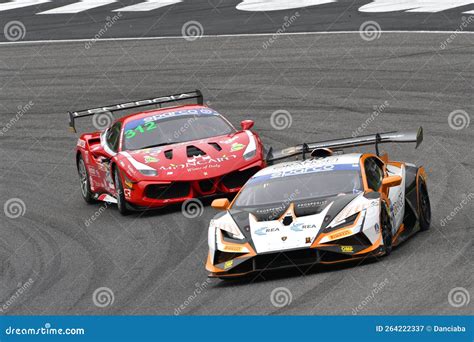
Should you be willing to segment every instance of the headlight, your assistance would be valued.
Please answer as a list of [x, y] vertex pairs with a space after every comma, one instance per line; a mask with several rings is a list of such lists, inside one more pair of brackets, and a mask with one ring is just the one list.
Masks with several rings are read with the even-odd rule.
[[215, 231], [220, 230], [223, 234], [228, 236], [229, 238], [237, 240], [242, 240], [245, 238], [239, 229], [235, 224], [236, 223], [217, 222], [214, 220], [211, 221], [211, 226], [213, 226], [217, 230]]
[[139, 169], [138, 171], [144, 175], [149, 176], [157, 176], [158, 172], [156, 170], [152, 169]]
[[249, 131], [245, 131], [248, 136], [249, 140], [248, 146], [246, 148], [243, 154], [243, 158], [246, 160], [249, 160], [255, 157], [256, 155], [257, 148], [256, 139], [253, 134]]
[[347, 208], [341, 211], [333, 220], [330, 224], [329, 224], [327, 229], [332, 229], [336, 227], [341, 227], [341, 228], [345, 225], [349, 225], [353, 223], [361, 211], [363, 216], [365, 213], [366, 206], [355, 206], [353, 207]]
[[256, 150], [254, 150], [243, 154], [243, 158], [246, 160], [249, 160], [255, 157], [256, 153]]

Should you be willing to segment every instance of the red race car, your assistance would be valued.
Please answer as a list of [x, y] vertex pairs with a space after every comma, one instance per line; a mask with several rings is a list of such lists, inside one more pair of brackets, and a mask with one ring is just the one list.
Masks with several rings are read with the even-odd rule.
[[[247, 120], [241, 122], [241, 130], [236, 130], [229, 121], [217, 112], [203, 104], [203, 97], [200, 91], [196, 91], [73, 112], [69, 112], [71, 130], [76, 133], [75, 120], [81, 117], [107, 115], [112, 118], [112, 112], [154, 105], [155, 109], [138, 112], [118, 119], [102, 131], [82, 134], [77, 142], [76, 160], [81, 186], [82, 196], [88, 204], [98, 200], [117, 204], [120, 213], [125, 214], [132, 210], [139, 210], [162, 207], [172, 203], [182, 202], [188, 199], [218, 194], [228, 194], [238, 192], [243, 185], [252, 175], [265, 166], [265, 162], [262, 144], [258, 135], [250, 131], [255, 122]], [[183, 104], [182, 101], [190, 101], [194, 104]]]

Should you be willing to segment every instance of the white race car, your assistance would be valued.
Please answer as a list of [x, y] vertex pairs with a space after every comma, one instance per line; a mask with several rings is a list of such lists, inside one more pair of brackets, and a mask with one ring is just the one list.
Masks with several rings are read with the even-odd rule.
[[[379, 156], [378, 144], [388, 142], [416, 142], [418, 147], [422, 140], [422, 128], [415, 132], [396, 132], [307, 144], [283, 150], [276, 154], [270, 153], [270, 162], [295, 155], [311, 153], [311, 157], [299, 161], [285, 162], [268, 167], [255, 174], [244, 186], [232, 202], [227, 199], [217, 199], [211, 204], [214, 208], [222, 210], [210, 223], [208, 237], [209, 251], [206, 267], [211, 277], [228, 278], [240, 276], [255, 272], [298, 266], [308, 266], [318, 263], [337, 263], [374, 256], [388, 255], [395, 246], [420, 230], [426, 230], [430, 227], [431, 212], [424, 168], [407, 163], [389, 160], [388, 155]], [[344, 148], [376, 143], [377, 154], [363, 153], [342, 154], [334, 151]]]

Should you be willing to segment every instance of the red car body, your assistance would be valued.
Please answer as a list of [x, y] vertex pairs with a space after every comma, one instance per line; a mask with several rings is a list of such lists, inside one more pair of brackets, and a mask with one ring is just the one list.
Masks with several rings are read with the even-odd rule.
[[[236, 193], [252, 175], [265, 166], [265, 162], [262, 144], [258, 135], [249, 129], [254, 125], [252, 120], [241, 121], [242, 130], [236, 130], [228, 121], [215, 111], [201, 104], [162, 108], [140, 112], [120, 118], [103, 131], [83, 134], [79, 138], [76, 149], [76, 159], [80, 176], [84, 199], [88, 202], [99, 200], [117, 203], [122, 214], [131, 209], [159, 208], [169, 204], [182, 202], [188, 199], [219, 194], [229, 194]], [[134, 136], [137, 130], [143, 130], [140, 125], [132, 130], [126, 128], [142, 122], [146, 124], [151, 121], [158, 123], [180, 116], [197, 118], [201, 115], [214, 115], [225, 121], [231, 128], [228, 134], [212, 136], [197, 140], [184, 141], [150, 148], [127, 149], [127, 137]], [[177, 127], [181, 140], [186, 140], [186, 129]], [[118, 133], [118, 145], [110, 146], [116, 144], [113, 131]], [[84, 166], [86, 179], [82, 179]], [[125, 203], [120, 203], [121, 198]]]

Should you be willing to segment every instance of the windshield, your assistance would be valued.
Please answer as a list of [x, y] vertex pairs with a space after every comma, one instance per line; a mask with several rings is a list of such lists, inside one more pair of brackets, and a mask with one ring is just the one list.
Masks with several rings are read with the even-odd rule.
[[263, 206], [267, 205], [326, 197], [340, 194], [355, 193], [362, 191], [361, 177], [358, 168], [351, 170], [325, 171], [301, 174], [284, 177], [270, 178], [273, 175], [262, 176], [258, 176], [252, 179], [246, 184], [236, 200], [234, 207], [246, 207]]
[[[150, 147], [175, 143], [204, 139], [215, 136], [226, 135], [236, 131], [220, 114], [208, 109], [202, 109], [200, 110], [185, 110], [178, 112], [165, 113], [160, 115], [152, 115], [143, 119], [135, 120], [127, 123], [124, 129], [123, 142], [122, 150], [135, 150]], [[199, 112], [206, 111], [205, 115]]]

